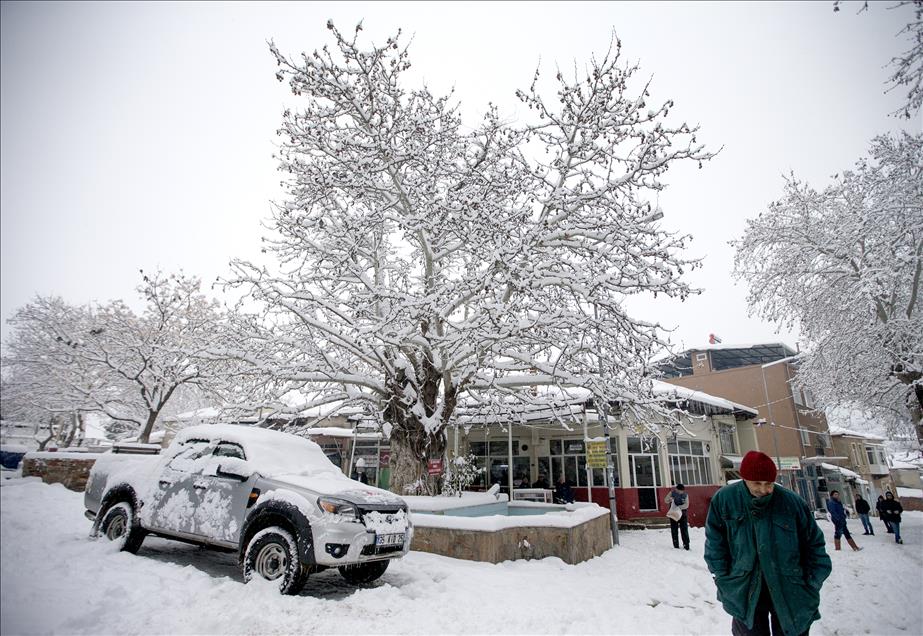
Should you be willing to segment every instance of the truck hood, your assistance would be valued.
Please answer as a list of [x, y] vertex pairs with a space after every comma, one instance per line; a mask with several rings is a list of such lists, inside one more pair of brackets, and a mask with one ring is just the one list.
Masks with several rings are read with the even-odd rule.
[[269, 479], [280, 487], [286, 487], [298, 491], [304, 491], [315, 496], [333, 496], [358, 505], [368, 507], [377, 507], [381, 506], [406, 508], [406, 502], [398, 496], [386, 490], [367, 485], [340, 474], [332, 473], [314, 473], [310, 475], [288, 474], [274, 475]]

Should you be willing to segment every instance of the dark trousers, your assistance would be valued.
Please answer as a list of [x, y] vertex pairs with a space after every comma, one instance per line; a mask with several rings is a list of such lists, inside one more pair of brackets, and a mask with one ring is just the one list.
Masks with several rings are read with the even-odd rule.
[[835, 528], [834, 539], [839, 540], [841, 536], [845, 536], [848, 541], [852, 539], [851, 535], [846, 524], [846, 520], [835, 524]]
[[[769, 591], [764, 580], [754, 615], [754, 623], [752, 629], [747, 627], [744, 622], [736, 618], [732, 618], [732, 636], [784, 636], [780, 622], [776, 616]], [[806, 630], [799, 636], [807, 636], [810, 630]]]
[[679, 521], [675, 521], [670, 518], [671, 535], [674, 548], [679, 548], [678, 531], [681, 533], [683, 547], [688, 549], [689, 544], [688, 521], [686, 511], [683, 511], [683, 514]]

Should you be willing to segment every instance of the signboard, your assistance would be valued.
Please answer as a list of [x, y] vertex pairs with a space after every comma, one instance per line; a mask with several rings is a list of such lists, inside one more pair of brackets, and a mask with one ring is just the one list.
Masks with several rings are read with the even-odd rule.
[[779, 458], [779, 464], [778, 468], [782, 470], [800, 470], [801, 468], [800, 461], [798, 457], [783, 457], [785, 456]]
[[379, 465], [382, 467], [388, 467], [390, 464], [390, 450], [381, 450], [379, 453]]
[[443, 463], [442, 459], [430, 459], [427, 463], [427, 469], [429, 475], [437, 475], [442, 474], [443, 470]]
[[606, 445], [605, 441], [588, 441], [586, 445], [587, 466], [594, 468], [606, 468], [607, 464], [606, 453]]
[[566, 440], [564, 443], [565, 449], [564, 453], [571, 454], [582, 454], [584, 451], [584, 441]]

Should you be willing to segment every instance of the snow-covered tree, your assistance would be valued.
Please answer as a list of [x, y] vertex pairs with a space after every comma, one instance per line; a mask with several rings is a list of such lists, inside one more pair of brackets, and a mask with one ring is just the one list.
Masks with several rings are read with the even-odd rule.
[[426, 477], [426, 459], [444, 457], [445, 432], [463, 396], [473, 406], [535, 401], [535, 385], [588, 386], [598, 395], [638, 402], [651, 401], [647, 362], [663, 345], [658, 326], [633, 319], [622, 308], [625, 297], [646, 292], [681, 298], [692, 292], [680, 276], [695, 264], [681, 256], [688, 237], [667, 233], [656, 223], [662, 214], [650, 204], [668, 167], [681, 160], [703, 161], [711, 157], [696, 140], [697, 127], [669, 120], [672, 101], [651, 105], [647, 82], [637, 81], [638, 65], [624, 62], [617, 39], [605, 56], [569, 73], [556, 72], [552, 100], [543, 94], [538, 70], [528, 90], [516, 91], [528, 121], [513, 125], [491, 104], [480, 123], [465, 125], [452, 98], [405, 86], [404, 75], [411, 62], [398, 34], [377, 45], [359, 44], [361, 25], [348, 37], [328, 23], [334, 42], [320, 50], [291, 60], [272, 46], [280, 81], [287, 81], [301, 106], [284, 111], [279, 158], [289, 197], [275, 207], [265, 249], [279, 259], [272, 268], [236, 261], [234, 284], [249, 288], [267, 327], [251, 360], [262, 373], [271, 373], [285, 389], [303, 387], [320, 401], [362, 405], [390, 431], [393, 489], [424, 483], [426, 492], [439, 492], [438, 479]]
[[133, 429], [145, 443], [156, 422], [178, 390], [184, 387], [193, 387], [220, 398], [232, 367], [218, 351], [226, 346], [222, 340], [228, 332], [228, 319], [218, 304], [201, 293], [198, 279], [177, 275], [167, 277], [159, 274], [148, 276], [142, 274], [144, 283], [137, 289], [147, 304], [141, 315], [137, 315], [121, 300], [97, 306], [73, 307], [56, 298], [40, 298], [15, 312], [10, 321], [12, 332], [3, 357], [4, 378], [17, 394], [50, 413], [69, 412], [98, 412]]
[[913, 420], [919, 429], [923, 399], [923, 302], [921, 298], [921, 273], [923, 269], [923, 135], [904, 134], [874, 138], [868, 157], [859, 161], [854, 169], [835, 176], [832, 184], [820, 191], [793, 177], [787, 181], [783, 197], [748, 224], [743, 238], [736, 242], [735, 276], [750, 283], [749, 303], [764, 318], [789, 327], [798, 326], [807, 346], [799, 366], [798, 381], [812, 391], [822, 407], [878, 411], [886, 420], [898, 413]]
[[[906, 91], [904, 104], [891, 114], [909, 119], [919, 114], [923, 101], [923, 0], [901, 0], [885, 8], [889, 10], [899, 10], [910, 9], [908, 24], [901, 30], [898, 36], [905, 36], [909, 43], [909, 47], [896, 56], [892, 57], [889, 64], [891, 75], [888, 79], [889, 87], [886, 91]], [[860, 6], [859, 13], [869, 10], [869, 2], [865, 0]], [[834, 13], [840, 11], [841, 0], [835, 0], [833, 4]]]
[[893, 7], [911, 6], [914, 11], [910, 21], [901, 33], [906, 34], [910, 42], [910, 47], [892, 59], [890, 65], [894, 72], [889, 79], [892, 90], [906, 91], [906, 103], [894, 114], [900, 114], [908, 119], [920, 113], [923, 102], [923, 0], [903, 0]]

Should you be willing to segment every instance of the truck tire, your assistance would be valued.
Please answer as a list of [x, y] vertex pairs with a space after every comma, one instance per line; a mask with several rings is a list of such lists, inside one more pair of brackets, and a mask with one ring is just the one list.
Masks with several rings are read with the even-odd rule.
[[108, 507], [103, 513], [99, 526], [99, 533], [110, 541], [119, 542], [119, 550], [134, 554], [138, 551], [145, 537], [145, 533], [138, 523], [137, 516], [131, 504], [126, 501], [120, 501]]
[[256, 533], [250, 540], [247, 546], [243, 561], [243, 576], [245, 582], [249, 582], [255, 575], [269, 581], [279, 581], [279, 592], [286, 595], [297, 595], [306, 583], [308, 572], [299, 561], [297, 548], [294, 537], [286, 530], [277, 526], [271, 526]]
[[339, 571], [341, 575], [348, 583], [356, 585], [370, 583], [376, 580], [382, 576], [389, 566], [390, 560], [383, 560], [349, 565], [339, 567]]

